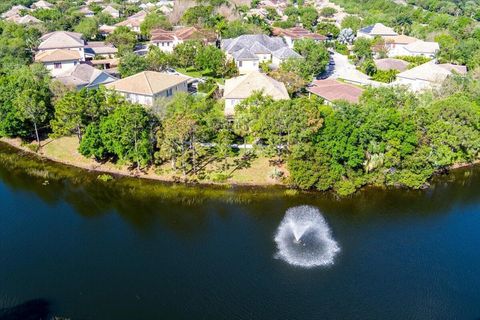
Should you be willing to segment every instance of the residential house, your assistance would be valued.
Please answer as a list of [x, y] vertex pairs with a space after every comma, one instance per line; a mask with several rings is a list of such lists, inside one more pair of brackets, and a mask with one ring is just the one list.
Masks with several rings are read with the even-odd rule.
[[119, 70], [111, 70], [113, 69], [117, 69], [117, 68], [119, 64], [119, 59], [117, 58], [103, 59], [104, 58], [101, 59], [95, 60], [90, 60], [89, 63], [96, 67], [100, 69], [106, 70], [108, 72], [112, 74], [117, 74]]
[[106, 43], [102, 41], [89, 41], [85, 46], [85, 56], [86, 60], [90, 60], [92, 59], [99, 58], [110, 59], [115, 57], [118, 51], [118, 49], [116, 48], [111, 44]]
[[9, 10], [1, 14], [1, 17], [4, 19], [10, 18], [16, 16], [20, 16], [21, 12], [22, 11], [26, 11], [31, 10], [26, 7], [22, 5], [17, 5], [15, 6], [14, 6]]
[[31, 5], [31, 8], [35, 10], [40, 9], [52, 9], [54, 7], [53, 4], [52, 4], [48, 2], [43, 0], [39, 0]]
[[85, 16], [85, 17], [90, 18], [95, 16], [95, 13], [91, 10], [90, 10], [88, 6], [84, 6], [80, 8], [79, 13], [80, 13]]
[[466, 74], [467, 70], [465, 66], [449, 64], [438, 64], [433, 60], [416, 67], [397, 74], [397, 80], [392, 83], [392, 85], [406, 85], [413, 91], [419, 91], [438, 87], [447, 77], [455, 73], [463, 75]]
[[264, 74], [257, 71], [252, 71], [250, 73], [229, 79], [225, 80], [225, 87], [223, 97], [225, 100], [225, 116], [233, 116], [235, 111], [235, 106], [242, 101], [250, 96], [257, 91], [262, 91], [264, 95], [270, 96], [275, 100], [291, 99], [290, 98], [284, 84]]
[[343, 83], [336, 80], [328, 79], [324, 80], [315, 80], [310, 87], [306, 89], [312, 94], [314, 94], [324, 99], [326, 103], [332, 104], [338, 101], [346, 101], [352, 103], [358, 103], [364, 89], [358, 87], [351, 84]]
[[145, 19], [146, 15], [147, 17], [147, 12], [143, 10], [142, 10], [129, 17], [125, 20], [116, 24], [115, 23], [115, 27], [121, 26], [125, 26], [135, 32], [140, 33], [140, 26]]
[[107, 84], [106, 88], [114, 90], [118, 92], [131, 102], [149, 106], [153, 105], [156, 99], [163, 98], [168, 98], [179, 92], [188, 92], [187, 83], [190, 78], [183, 76], [157, 72], [149, 71], [145, 71], [126, 78]]
[[362, 28], [357, 31], [357, 38], [363, 37], [364, 38], [372, 39], [378, 36], [381, 37], [388, 37], [397, 36], [398, 34], [391, 28], [386, 26], [381, 23], [377, 23], [373, 25], [372, 25]]
[[151, 38], [150, 45], [156, 46], [165, 52], [172, 52], [175, 46], [185, 41], [194, 40], [200, 40], [206, 44], [210, 43], [214, 43], [216, 39], [216, 35], [214, 33], [204, 30], [200, 30], [194, 27], [184, 27], [173, 30], [175, 31], [169, 31], [161, 29], [156, 29], [151, 31]]
[[283, 37], [287, 45], [292, 49], [296, 40], [303, 39], [312, 39], [315, 41], [324, 41], [328, 38], [319, 34], [313, 33], [306, 29], [301, 27], [294, 27], [287, 29], [277, 28], [273, 28], [273, 35]]
[[120, 13], [119, 10], [118, 10], [113, 7], [109, 5], [103, 9], [102, 12], [102, 13], [107, 14], [113, 17], [114, 18], [118, 18], [120, 17]]
[[103, 25], [99, 27], [99, 33], [104, 37], [108, 36], [109, 34], [113, 33], [116, 27], [114, 26]]
[[403, 49], [405, 53], [404, 55], [413, 56], [422, 56], [432, 58], [434, 58], [440, 48], [438, 43], [436, 42], [429, 42], [420, 40], [406, 45]]
[[60, 49], [75, 51], [79, 53], [81, 61], [85, 61], [85, 54], [84, 50], [85, 46], [85, 42], [82, 37], [83, 36], [79, 33], [63, 31], [56, 31], [43, 35], [40, 39], [41, 43], [38, 47], [38, 52], [42, 52]]
[[18, 24], [26, 25], [30, 24], [31, 25], [36, 24], [40, 24], [43, 22], [42, 21], [30, 15], [21, 16], [19, 15], [14, 15], [16, 16], [12, 16], [6, 19], [7, 21], [11, 21]]
[[84, 88], [97, 88], [101, 85], [104, 85], [118, 80], [118, 79], [103, 71], [97, 69], [90, 65], [86, 64], [77, 64], [77, 65], [63, 73], [59, 74], [56, 79], [68, 87], [72, 87], [78, 90]]
[[81, 59], [80, 52], [71, 50], [63, 49], [54, 49], [40, 52], [36, 54], [35, 58], [35, 62], [42, 63], [50, 72], [53, 77], [55, 77], [61, 74], [74, 68], [78, 64], [79, 64]]
[[417, 38], [404, 35], [396, 35], [394, 36], [384, 36], [383, 38], [385, 41], [385, 45], [388, 51], [388, 56], [391, 57], [405, 55], [405, 52], [404, 47], [410, 44], [419, 40]]
[[303, 59], [303, 57], [295, 51], [292, 49], [288, 47], [284, 47], [272, 52], [272, 65], [274, 68], [278, 68], [282, 62], [287, 60], [290, 59]]
[[408, 69], [409, 63], [403, 60], [390, 58], [386, 58], [384, 59], [380, 59], [374, 60], [377, 69], [382, 71], [395, 70], [401, 72], [402, 72]]
[[[234, 60], [241, 74], [247, 73], [251, 71], [258, 71], [260, 62], [271, 61], [273, 56], [273, 52], [283, 48], [288, 47], [281, 37], [272, 37], [262, 34], [257, 35], [243, 35], [233, 39], [226, 39], [222, 41], [221, 48], [225, 51], [228, 58]], [[277, 65], [283, 61], [280, 55], [277, 55]]]

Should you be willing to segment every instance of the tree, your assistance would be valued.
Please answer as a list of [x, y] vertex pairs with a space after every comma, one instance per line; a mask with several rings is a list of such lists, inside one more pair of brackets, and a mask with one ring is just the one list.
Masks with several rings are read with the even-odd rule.
[[281, 64], [280, 68], [288, 72], [294, 72], [306, 80], [309, 81], [316, 76], [324, 71], [329, 61], [330, 56], [324, 44], [316, 42], [311, 39], [303, 39], [295, 42], [294, 49], [305, 59], [289, 59]]
[[322, 23], [318, 23], [316, 27], [316, 32], [323, 35], [337, 37], [340, 31], [340, 30], [335, 24], [331, 23], [321, 22]]
[[38, 92], [33, 89], [27, 89], [18, 95], [14, 101], [14, 106], [18, 109], [20, 114], [22, 118], [26, 120], [31, 121], [34, 127], [35, 137], [39, 148], [40, 146], [39, 125], [46, 121], [48, 116], [48, 112], [46, 104], [42, 99], [42, 96]]
[[306, 86], [306, 81], [300, 76], [293, 72], [285, 71], [281, 69], [278, 69], [270, 73], [270, 76], [276, 80], [281, 82], [285, 84], [287, 90], [290, 96], [292, 96]]
[[101, 89], [81, 89], [83, 90], [69, 92], [59, 100], [55, 102], [54, 107], [55, 110], [54, 117], [50, 123], [53, 131], [53, 137], [66, 136], [74, 133], [81, 142], [85, 129], [90, 123], [95, 123], [99, 121], [101, 117], [106, 116], [110, 110], [106, 103], [106, 93]]
[[350, 29], [354, 32], [357, 32], [360, 28], [362, 24], [362, 20], [358, 17], [352, 15], [348, 15], [342, 20], [341, 24], [341, 28], [344, 29]]
[[204, 70], [208, 70], [212, 72], [214, 76], [221, 75], [222, 71], [222, 67], [226, 64], [226, 58], [224, 52], [216, 47], [212, 45], [207, 46], [200, 47], [200, 48], [195, 59], [195, 65], [197, 69]]
[[119, 52], [132, 51], [136, 43], [137, 39], [136, 38], [136, 34], [131, 31], [128, 27], [121, 26], [116, 28], [115, 28], [114, 32], [107, 36], [106, 42], [112, 44], [118, 48]]
[[320, 15], [324, 17], [333, 17], [337, 12], [337, 10], [335, 8], [331, 7], [325, 7], [320, 10]]
[[145, 18], [145, 20], [141, 23], [140, 28], [141, 34], [145, 36], [149, 36], [151, 30], [159, 28], [161, 29], [170, 30], [172, 29], [172, 26], [165, 15], [163, 15], [156, 13], [153, 12], [148, 14]]
[[204, 45], [198, 41], [186, 41], [175, 46], [173, 51], [173, 55], [175, 58], [175, 64], [179, 67], [185, 68], [191, 66], [193, 66], [197, 55], [200, 49]]
[[147, 60], [145, 58], [138, 55], [134, 53], [127, 53], [121, 57], [119, 65], [119, 71], [122, 77], [127, 77], [138, 73], [147, 70], [148, 68]]
[[87, 39], [93, 39], [97, 36], [98, 32], [98, 22], [96, 19], [92, 18], [85, 18], [80, 21], [80, 23], [75, 27], [75, 31], [80, 33]]
[[52, 94], [50, 90], [50, 77], [48, 72], [41, 64], [32, 64], [34, 65], [20, 67], [12, 70], [6, 75], [0, 77], [0, 136], [19, 137], [25, 138], [30, 136], [34, 133], [38, 143], [39, 134], [39, 130], [45, 126], [51, 116], [51, 100]]
[[373, 55], [372, 54], [371, 45], [372, 47], [372, 41], [368, 39], [364, 38], [357, 38], [354, 44], [353, 48], [353, 52], [356, 56], [357, 62], [361, 63], [365, 60], [368, 59], [372, 59]]
[[318, 14], [317, 10], [313, 7], [309, 6], [305, 6], [305, 7], [300, 8], [299, 12], [300, 14], [300, 20], [304, 27], [308, 29], [313, 30], [313, 27], [317, 24]]
[[156, 123], [155, 119], [148, 113], [144, 107], [127, 103], [119, 106], [110, 114], [102, 119], [98, 124], [92, 123], [88, 127], [80, 145], [79, 151], [85, 156], [95, 156], [98, 158], [104, 158], [110, 155], [115, 157], [122, 162], [132, 163], [138, 169], [148, 164], [152, 159], [153, 154], [154, 136], [153, 134]]
[[337, 39], [340, 43], [345, 44], [352, 44], [355, 39], [355, 34], [352, 29], [348, 28], [346, 29], [342, 29], [339, 34]]
[[165, 70], [173, 64], [174, 57], [170, 54], [164, 52], [157, 47], [155, 46], [150, 46], [149, 51], [146, 57], [146, 60], [148, 65], [148, 69], [150, 70], [157, 71], [163, 71]]

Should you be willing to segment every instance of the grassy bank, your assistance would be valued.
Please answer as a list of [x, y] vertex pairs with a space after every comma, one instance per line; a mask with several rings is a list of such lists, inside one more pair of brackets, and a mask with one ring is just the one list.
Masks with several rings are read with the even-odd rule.
[[[151, 166], [142, 171], [132, 170], [129, 166], [110, 162], [101, 163], [83, 156], [78, 151], [78, 139], [75, 137], [63, 137], [58, 139], [50, 139], [42, 141], [40, 150], [36, 153], [37, 155], [50, 160], [61, 163], [92, 171], [163, 181], [168, 182], [181, 181], [185, 181], [180, 172], [174, 172], [168, 163], [160, 166]], [[259, 157], [251, 160], [248, 164], [237, 169], [234, 168], [229, 171], [230, 175], [226, 179], [221, 181], [211, 179], [193, 180], [197, 182], [208, 184], [231, 185], [260, 186], [283, 185], [282, 180], [272, 179], [272, 173], [280, 168], [271, 165], [268, 158], [263, 157]], [[14, 147], [27, 152], [35, 153], [28, 145], [22, 144], [21, 139], [15, 139], [1, 138], [0, 140]], [[214, 172], [216, 168], [209, 166], [204, 170], [208, 173]], [[236, 158], [230, 158], [228, 163], [232, 164]], [[287, 170], [282, 167], [281, 171]]]

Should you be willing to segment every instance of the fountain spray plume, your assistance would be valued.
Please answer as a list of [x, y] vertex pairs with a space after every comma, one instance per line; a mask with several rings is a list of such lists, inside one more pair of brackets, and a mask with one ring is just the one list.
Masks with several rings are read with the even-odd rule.
[[340, 250], [340, 248], [336, 241], [332, 238], [331, 231], [325, 219], [321, 214], [319, 210], [310, 206], [299, 206], [288, 209], [283, 219], [278, 228], [275, 236], [275, 240], [278, 250], [277, 256], [281, 259], [293, 265], [307, 268], [330, 265], [334, 264], [334, 258]]

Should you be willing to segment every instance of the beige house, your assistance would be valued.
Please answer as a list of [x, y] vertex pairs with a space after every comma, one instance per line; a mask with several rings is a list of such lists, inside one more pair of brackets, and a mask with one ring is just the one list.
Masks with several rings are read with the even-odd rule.
[[265, 96], [270, 96], [275, 100], [291, 99], [290, 98], [284, 84], [264, 74], [257, 71], [253, 71], [245, 75], [226, 80], [223, 98], [225, 99], [225, 116], [233, 116], [235, 112], [235, 105], [236, 105], [245, 99], [251, 96], [255, 91], [262, 91]]
[[53, 77], [55, 77], [61, 74], [74, 68], [78, 64], [79, 64], [81, 59], [79, 51], [75, 51], [63, 49], [56, 49], [54, 50], [49, 50], [38, 53], [35, 57], [35, 62], [42, 63], [50, 72]]
[[437, 87], [449, 76], [455, 73], [464, 75], [467, 71], [465, 66], [449, 64], [438, 64], [433, 60], [416, 67], [397, 74], [397, 80], [392, 83], [392, 85], [404, 85], [408, 87], [413, 91], [420, 91]]
[[38, 9], [52, 9], [54, 6], [50, 3], [46, 1], [42, 0], [36, 2], [31, 5], [31, 8], [35, 10]]
[[1, 16], [4, 20], [5, 19], [16, 16], [20, 16], [20, 12], [24, 10], [27, 11], [30, 9], [22, 5], [17, 5], [15, 6], [14, 6], [9, 10], [1, 14]]
[[122, 95], [131, 102], [149, 106], [152, 106], [155, 100], [159, 98], [167, 98], [171, 97], [178, 92], [187, 92], [188, 88], [187, 83], [190, 78], [183, 76], [163, 73], [150, 71], [145, 71], [126, 78], [107, 84], [106, 88], [114, 90]]
[[85, 42], [82, 37], [83, 36], [79, 33], [63, 31], [55, 31], [44, 35], [40, 38], [41, 42], [37, 49], [39, 53], [52, 50], [60, 49], [74, 51], [78, 52], [80, 56], [80, 61], [85, 61], [85, 54], [84, 50], [85, 46]]
[[140, 33], [140, 26], [141, 24], [145, 19], [147, 15], [147, 11], [142, 10], [129, 17], [125, 20], [116, 24], [115, 23], [115, 27], [124, 26], [128, 27], [131, 30], [135, 32]]
[[16, 15], [9, 17], [5, 20], [10, 21], [11, 21], [18, 24], [26, 25], [31, 24], [31, 25], [36, 24], [40, 24], [43, 22], [42, 21], [28, 14], [24, 16]]
[[102, 10], [102, 13], [108, 14], [114, 18], [119, 18], [120, 14], [119, 10], [118, 10], [113, 7], [109, 5]]

